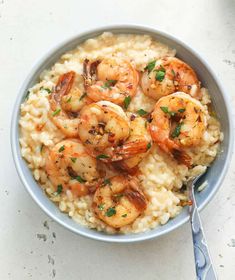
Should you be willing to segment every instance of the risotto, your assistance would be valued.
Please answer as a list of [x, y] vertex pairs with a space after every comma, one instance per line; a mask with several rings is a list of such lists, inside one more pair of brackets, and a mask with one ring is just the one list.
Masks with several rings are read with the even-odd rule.
[[109, 233], [134, 233], [143, 232], [164, 224], [179, 214], [184, 206], [190, 204], [184, 185], [187, 180], [200, 174], [212, 163], [218, 153], [223, 136], [219, 123], [212, 108], [208, 90], [201, 86], [193, 69], [182, 61], [175, 58], [176, 51], [146, 35], [115, 35], [107, 32], [96, 38], [89, 39], [75, 49], [63, 55], [58, 62], [41, 74], [39, 82], [29, 89], [25, 101], [21, 104], [20, 131], [21, 153], [36, 180], [49, 198], [56, 203], [61, 211], [67, 214], [78, 223], [90, 228]]

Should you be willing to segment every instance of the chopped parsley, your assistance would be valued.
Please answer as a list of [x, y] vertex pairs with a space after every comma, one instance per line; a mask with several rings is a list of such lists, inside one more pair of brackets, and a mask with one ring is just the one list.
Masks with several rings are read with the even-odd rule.
[[73, 163], [75, 163], [77, 159], [77, 158], [72, 157], [70, 158]]
[[145, 115], [149, 113], [142, 109], [139, 109], [137, 112], [140, 116], [144, 116]]
[[185, 110], [186, 109], [182, 108], [177, 111], [181, 113], [185, 112]]
[[51, 92], [52, 91], [48, 88], [44, 88], [44, 90], [48, 92], [49, 95]]
[[168, 107], [165, 107], [163, 106], [159, 108], [165, 113], [171, 115], [169, 116], [174, 116], [175, 114], [175, 112], [173, 112], [169, 111]]
[[111, 179], [105, 179], [103, 183], [104, 186], [108, 185], [112, 185], [112, 184], [110, 180]]
[[126, 96], [128, 97], [125, 97], [124, 102], [124, 108], [127, 109], [131, 101], [131, 97], [130, 96]]
[[61, 152], [65, 150], [65, 146], [63, 144], [59, 149], [58, 151]]
[[61, 112], [61, 109], [59, 108], [55, 110], [52, 114], [52, 116], [55, 116]]
[[86, 91], [85, 93], [83, 93], [79, 99], [80, 102], [84, 97], [88, 96], [87, 95]]
[[98, 209], [102, 211], [103, 209], [104, 211], [104, 203], [103, 203], [99, 205], [98, 204]]
[[53, 194], [57, 195], [59, 194], [63, 191], [63, 187], [62, 184], [59, 184], [57, 187], [57, 191]]
[[30, 93], [30, 91], [27, 91], [25, 98], [25, 100], [28, 100]]
[[107, 89], [108, 88], [109, 89], [117, 83], [117, 80], [108, 80], [103, 84], [105, 85], [101, 86], [102, 88]]
[[107, 217], [110, 217], [116, 214], [116, 211], [114, 207], [110, 207], [110, 209], [109, 207], [105, 214]]
[[172, 68], [171, 72], [173, 76], [175, 76], [175, 72]]
[[144, 70], [148, 70], [148, 74], [149, 73], [154, 69], [156, 62], [156, 60], [149, 62], [145, 68], [144, 69]]
[[40, 87], [40, 90], [43, 90], [48, 92], [49, 95], [51, 93], [51, 90], [48, 88]]
[[150, 142], [147, 144], [147, 149], [148, 151], [151, 147], [152, 146]]
[[118, 200], [119, 200], [125, 195], [121, 193], [117, 194], [114, 194], [114, 198]]
[[127, 215], [126, 213], [121, 216], [124, 217], [124, 218], [128, 216]]
[[70, 96], [66, 101], [66, 103], [70, 103], [71, 102], [72, 96]]
[[40, 148], [40, 152], [42, 152], [44, 147], [44, 144], [42, 144]]
[[82, 178], [82, 177], [78, 175], [79, 176], [74, 177], [74, 180], [75, 178], [78, 182], [82, 183], [85, 183], [86, 181], [86, 180]]
[[160, 69], [155, 71], [156, 72], [155, 79], [158, 81], [162, 82], [165, 76], [165, 69], [163, 68]]
[[99, 154], [101, 155], [97, 155], [96, 158], [97, 159], [104, 159], [109, 158], [109, 156], [104, 154]]
[[169, 111], [168, 112], [168, 107], [162, 107], [164, 106], [160, 107], [161, 109], [164, 113], [168, 113]]
[[182, 128], [183, 123], [180, 123], [175, 127], [174, 131], [173, 131], [171, 136], [173, 137], [171, 138], [175, 138], [179, 136], [181, 131], [181, 126]]

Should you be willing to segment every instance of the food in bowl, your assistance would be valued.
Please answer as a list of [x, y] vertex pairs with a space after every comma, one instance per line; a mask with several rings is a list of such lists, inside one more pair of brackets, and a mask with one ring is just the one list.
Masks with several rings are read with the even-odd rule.
[[55, 65], [41, 74], [39, 82], [29, 89], [26, 99], [21, 106], [20, 129], [20, 137], [21, 153], [39, 184], [51, 200], [57, 204], [60, 210], [66, 213], [77, 222], [90, 228], [109, 233], [134, 233], [143, 232], [164, 224], [179, 214], [184, 206], [190, 204], [184, 185], [187, 180], [200, 174], [212, 163], [218, 153], [223, 136], [211, 104], [210, 96], [207, 89], [202, 87], [194, 70], [185, 62], [175, 57], [176, 51], [146, 35], [116, 35], [106, 32], [96, 38], [89, 39], [75, 49], [63, 55]]

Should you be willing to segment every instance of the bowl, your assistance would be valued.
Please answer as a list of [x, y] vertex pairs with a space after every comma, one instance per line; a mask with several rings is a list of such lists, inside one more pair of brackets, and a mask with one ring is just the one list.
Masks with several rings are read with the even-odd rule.
[[213, 197], [219, 188], [228, 168], [231, 159], [233, 144], [233, 137], [232, 120], [229, 108], [229, 103], [225, 93], [213, 70], [209, 66], [206, 61], [199, 56], [194, 50], [176, 38], [168, 34], [148, 27], [132, 25], [116, 25], [95, 29], [78, 35], [60, 44], [51, 50], [41, 59], [37, 62], [24, 82], [17, 97], [13, 112], [11, 128], [11, 143], [14, 161], [19, 176], [26, 189], [38, 205], [53, 219], [66, 228], [73, 232], [93, 239], [110, 242], [134, 242], [141, 241], [161, 236], [172, 231], [188, 221], [189, 219], [188, 209], [185, 206], [183, 210], [176, 218], [172, 219], [166, 224], [144, 233], [121, 235], [111, 235], [84, 227], [71, 219], [67, 214], [63, 214], [55, 204], [48, 198], [34, 179], [31, 172], [27, 166], [20, 153], [19, 136], [19, 128], [18, 124], [20, 113], [20, 105], [23, 101], [28, 89], [38, 81], [40, 73], [54, 64], [60, 57], [64, 53], [76, 47], [77, 45], [90, 38], [96, 37], [106, 31], [112, 32], [115, 34], [147, 34], [167, 45], [177, 50], [177, 56], [193, 67], [204, 86], [209, 89], [213, 104], [219, 118], [224, 136], [224, 140], [222, 143], [221, 152], [208, 170], [202, 180], [207, 180], [208, 186], [201, 192], [196, 194], [196, 198], [199, 210], [203, 209]]

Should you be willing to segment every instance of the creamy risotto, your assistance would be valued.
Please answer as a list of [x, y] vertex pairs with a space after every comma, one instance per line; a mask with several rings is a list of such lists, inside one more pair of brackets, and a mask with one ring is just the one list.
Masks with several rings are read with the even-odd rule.
[[134, 233], [143, 232], [164, 224], [181, 212], [182, 208], [191, 203], [183, 186], [187, 180], [200, 174], [210, 165], [217, 155], [223, 136], [218, 122], [212, 109], [210, 97], [207, 89], [203, 88], [195, 73], [191, 67], [175, 57], [176, 51], [146, 35], [116, 35], [104, 32], [101, 36], [87, 40], [75, 49], [63, 55], [57, 63], [42, 73], [39, 82], [29, 89], [25, 101], [21, 106], [20, 129], [21, 154], [26, 161], [36, 180], [51, 200], [56, 203], [61, 211], [66, 213], [78, 223], [91, 228], [109, 233]]

